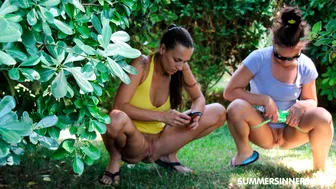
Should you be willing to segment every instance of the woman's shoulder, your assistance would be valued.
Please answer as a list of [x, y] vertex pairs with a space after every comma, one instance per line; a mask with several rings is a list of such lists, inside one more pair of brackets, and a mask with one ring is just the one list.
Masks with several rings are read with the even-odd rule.
[[315, 64], [314, 63], [309, 57], [302, 53], [301, 52], [300, 59], [301, 64], [300, 65], [305, 68], [312, 69], [316, 68], [315, 67]]
[[151, 61], [151, 57], [153, 56], [142, 55], [132, 61], [131, 64], [133, 66], [139, 70], [137, 71], [143, 71], [147, 70], [148, 66], [149, 67]]

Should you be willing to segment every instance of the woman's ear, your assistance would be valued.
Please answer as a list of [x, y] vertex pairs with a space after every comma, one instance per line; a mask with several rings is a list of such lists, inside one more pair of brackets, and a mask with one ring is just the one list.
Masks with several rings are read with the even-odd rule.
[[159, 50], [160, 55], [162, 55], [165, 51], [166, 48], [164, 44], [161, 44]]

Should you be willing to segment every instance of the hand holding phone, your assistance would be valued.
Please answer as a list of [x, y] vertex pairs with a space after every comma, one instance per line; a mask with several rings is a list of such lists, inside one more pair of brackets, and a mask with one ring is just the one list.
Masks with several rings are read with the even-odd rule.
[[192, 123], [194, 118], [198, 117], [196, 116], [201, 116], [202, 114], [202, 112], [201, 112], [195, 111], [197, 112], [191, 112], [187, 114], [190, 118], [191, 117], [190, 123]]

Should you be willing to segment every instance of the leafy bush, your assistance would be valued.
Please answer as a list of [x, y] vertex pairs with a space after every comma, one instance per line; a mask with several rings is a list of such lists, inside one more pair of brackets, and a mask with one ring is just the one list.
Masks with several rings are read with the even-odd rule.
[[[151, 5], [149, 0], [136, 1], [132, 0], [111, 1], [107, 0], [90, 0], [83, 3], [77, 0], [4, 0], [0, 5], [0, 98], [2, 98], [0, 105], [0, 157], [1, 165], [11, 164], [16, 161], [26, 145], [35, 146], [39, 143], [55, 151], [53, 158], [62, 159], [70, 154], [73, 158], [73, 168], [76, 173], [83, 174], [84, 164], [90, 165], [100, 157], [100, 151], [90, 142], [97, 137], [97, 133], [106, 133], [106, 124], [110, 123], [110, 118], [106, 113], [112, 97], [119, 80], [127, 84], [131, 81], [126, 73], [134, 74], [138, 73], [135, 68], [127, 64], [127, 58], [132, 59], [141, 55], [140, 51], [133, 48], [127, 43], [131, 38], [124, 30], [128, 28], [142, 28], [142, 17], [152, 16], [160, 10], [151, 8], [170, 3], [157, 1]], [[58, 146], [57, 141], [61, 130], [68, 129], [75, 139], [66, 139]], [[159, 20], [154, 19], [151, 26]], [[41, 123], [48, 121], [47, 125]], [[21, 121], [17, 117], [21, 115]], [[34, 125], [38, 120], [42, 120]]]
[[335, 65], [336, 37], [335, 27], [336, 9], [336, 5], [335, 1], [323, 0], [313, 0], [308, 2], [303, 0], [289, 0], [283, 2], [289, 5], [297, 5], [302, 11], [304, 19], [312, 26], [312, 32], [310, 36], [312, 43], [308, 48], [307, 55], [314, 59], [319, 73], [323, 77], [319, 77], [317, 81], [317, 87], [318, 91], [321, 95], [325, 95], [330, 102], [329, 103], [321, 104], [330, 109], [334, 108], [333, 107], [332, 103], [336, 103], [336, 78], [335, 73], [336, 69]]
[[195, 50], [191, 61], [192, 69], [201, 85], [203, 94], [207, 93], [208, 89], [216, 84], [226, 72], [232, 74], [237, 68], [238, 64], [253, 50], [266, 45], [267, 41], [267, 29], [271, 24], [271, 17], [273, 16], [274, 8], [273, 1], [268, 0], [246, 1], [235, 0], [231, 1], [222, 0], [214, 1], [201, 1], [195, 4], [192, 0], [186, 0], [182, 1], [174, 1], [169, 7], [177, 13], [179, 17], [178, 23], [186, 27], [191, 33], [193, 37], [195, 45]]
[[322, 28], [322, 23], [321, 21], [317, 23], [313, 26], [312, 32], [310, 34], [310, 38], [314, 41], [313, 45], [317, 47], [321, 47], [321, 45], [325, 52], [319, 57], [323, 57], [321, 63], [321, 64], [326, 66], [327, 67], [327, 71], [321, 75], [323, 80], [322, 80], [320, 88], [321, 88], [321, 95], [328, 95], [328, 100], [332, 101], [330, 100], [336, 99], [336, 65], [334, 64], [336, 60], [336, 20], [334, 19], [335, 20], [331, 20], [324, 26], [325, 30], [321, 32]]

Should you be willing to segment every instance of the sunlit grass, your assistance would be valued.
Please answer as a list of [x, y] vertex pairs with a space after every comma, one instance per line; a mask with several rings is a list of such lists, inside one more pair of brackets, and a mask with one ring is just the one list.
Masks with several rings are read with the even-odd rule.
[[[265, 150], [253, 145], [253, 149], [260, 153], [260, 159], [249, 166], [241, 168], [231, 168], [228, 163], [234, 155], [236, 151], [234, 143], [227, 126], [224, 126], [202, 139], [192, 142], [179, 151], [179, 158], [184, 165], [189, 167], [194, 170], [196, 174], [184, 175], [165, 170], [155, 165], [140, 163], [136, 165], [124, 164], [121, 169], [121, 182], [118, 188], [209, 188], [319, 188], [336, 188], [336, 140], [333, 141], [333, 145], [328, 157], [327, 170], [324, 174], [323, 172], [312, 173], [308, 170], [312, 168], [312, 156], [309, 144], [300, 147], [292, 150], [283, 150], [279, 149]], [[91, 166], [87, 166], [82, 176], [75, 176], [72, 170], [72, 163], [70, 158], [65, 161], [58, 161], [50, 160], [48, 153], [44, 150], [31, 154], [27, 154], [21, 165], [17, 166], [0, 168], [0, 188], [105, 188], [97, 182], [98, 177], [102, 174], [108, 161], [108, 156], [101, 141], [98, 141], [99, 148], [102, 150], [102, 158], [100, 159]], [[310, 185], [300, 185], [294, 186], [293, 184], [283, 185], [239, 185], [238, 180], [244, 178], [303, 178], [309, 181]]]

